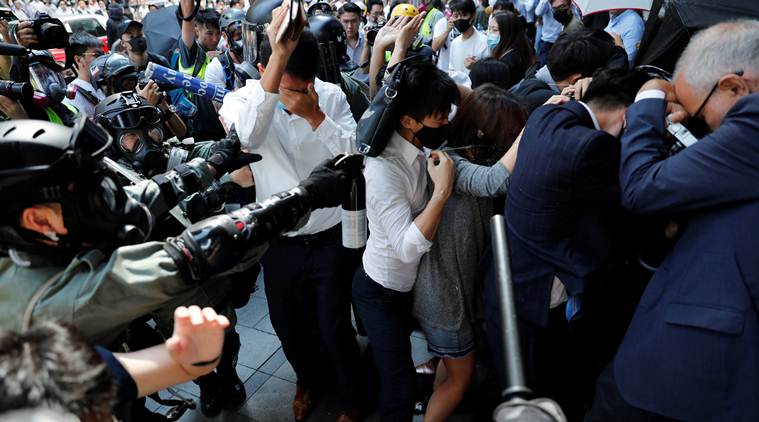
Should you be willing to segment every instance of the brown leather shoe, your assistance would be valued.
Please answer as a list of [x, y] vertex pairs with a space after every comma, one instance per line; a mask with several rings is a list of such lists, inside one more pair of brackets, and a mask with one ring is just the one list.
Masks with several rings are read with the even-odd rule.
[[298, 384], [296, 384], [296, 393], [293, 402], [293, 414], [296, 421], [303, 421], [310, 415], [314, 408], [313, 396], [312, 391], [305, 388]]
[[361, 420], [359, 411], [355, 409], [347, 411], [342, 411], [337, 414], [335, 421], [338, 422], [357, 422]]

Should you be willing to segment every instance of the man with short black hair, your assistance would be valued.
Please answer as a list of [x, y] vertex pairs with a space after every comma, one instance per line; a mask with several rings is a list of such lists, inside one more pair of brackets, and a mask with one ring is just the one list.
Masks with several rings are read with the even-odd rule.
[[512, 89], [513, 93], [523, 98], [530, 112], [546, 102], [551, 96], [560, 94], [562, 90], [584, 77], [590, 77], [595, 70], [606, 65], [614, 54], [615, 50], [612, 39], [602, 31], [582, 29], [560, 36], [548, 55], [547, 64], [539, 69], [534, 75], [523, 80]]
[[243, 0], [230, 0], [229, 3], [229, 7], [232, 8], [243, 10], [244, 8], [244, 4]]
[[[220, 38], [219, 13], [211, 9], [199, 10], [193, 21], [182, 21], [182, 36], [179, 45], [179, 59], [177, 63], [177, 69], [181, 72], [201, 79], [205, 79], [206, 70], [211, 61], [220, 54], [216, 49]], [[194, 102], [198, 109], [196, 116], [191, 121], [190, 129], [195, 141], [216, 140], [225, 137], [225, 132], [218, 119], [217, 113], [212, 102], [204, 97], [188, 94], [189, 98]], [[195, 6], [195, 2], [191, 0], [181, 0], [181, 12], [187, 15]]]
[[[523, 348], [532, 351], [524, 356], [528, 383], [539, 396], [545, 396], [558, 401], [570, 420], [580, 419], [589, 405], [595, 379], [624, 332], [625, 327], [616, 325], [617, 315], [608, 309], [626, 299], [614, 285], [627, 285], [634, 272], [623, 266], [627, 244], [620, 244], [617, 235], [626, 224], [621, 217], [619, 178], [619, 138], [625, 122], [625, 113], [647, 76], [627, 69], [606, 69], [598, 71], [580, 101], [571, 101], [565, 96], [554, 104], [540, 107], [530, 116], [523, 133], [505, 207], [520, 335]], [[496, 355], [495, 362], [501, 362], [499, 319], [489, 318], [489, 339]], [[496, 304], [490, 302], [488, 315], [497, 315]], [[493, 274], [491, 270], [488, 286], [494, 288]]]
[[461, 35], [454, 39], [451, 43], [448, 71], [453, 80], [462, 85], [470, 85], [468, 75], [471, 68], [478, 60], [488, 57], [490, 52], [487, 42], [487, 36], [476, 29], [473, 25], [476, 11], [476, 7], [473, 0], [455, 0], [450, 3], [450, 8], [452, 12], [453, 26]]
[[[316, 77], [320, 60], [318, 43], [314, 35], [306, 30], [292, 38], [275, 41], [277, 32], [287, 16], [288, 7], [278, 7], [272, 13], [272, 21], [259, 51], [261, 80], [249, 80], [246, 86], [226, 96], [219, 114], [227, 126], [234, 124], [244, 147], [251, 152], [261, 153], [263, 159], [251, 167], [256, 183], [256, 196], [262, 198], [306, 174], [323, 161], [342, 153], [355, 151], [355, 123], [345, 96], [339, 86], [323, 82]], [[313, 411], [315, 404], [315, 391], [322, 387], [321, 375], [325, 363], [318, 360], [314, 352], [318, 343], [325, 346], [335, 372], [335, 380], [342, 413], [337, 416], [340, 421], [354, 421], [358, 418], [356, 393], [358, 388], [356, 379], [359, 351], [350, 319], [349, 277], [344, 274], [347, 254], [341, 243], [341, 210], [337, 207], [314, 211], [300, 229], [286, 233], [271, 245], [263, 259], [265, 287], [272, 325], [297, 376], [296, 394], [293, 401], [293, 414], [296, 420], [303, 420]], [[315, 341], [312, 330], [316, 325], [321, 341]]]
[[88, 33], [81, 31], [70, 36], [69, 45], [66, 49], [66, 66], [75, 71], [77, 77], [69, 84], [77, 87], [76, 95], [73, 99], [65, 98], [63, 104], [75, 107], [79, 112], [88, 116], [94, 116], [95, 112], [95, 106], [106, 97], [103, 92], [92, 84], [89, 66], [96, 58], [104, 54], [103, 49], [103, 44], [101, 40]]
[[144, 71], [148, 63], [152, 62], [166, 67], [170, 66], [168, 61], [163, 56], [147, 51], [147, 40], [142, 30], [143, 26], [142, 23], [134, 20], [131, 20], [122, 22], [118, 29], [118, 36], [126, 50], [128, 57], [136, 66], [139, 71]]
[[[351, 60], [354, 66], [360, 66], [362, 57], [368, 57], [368, 53], [362, 54], [368, 47], [363, 33], [359, 29], [361, 22], [362, 11], [360, 7], [353, 3], [349, 2], [343, 5], [338, 11], [338, 18], [346, 31], [346, 39], [347, 53]], [[354, 72], [353, 77], [367, 84], [369, 76], [368, 73], [359, 72]]]

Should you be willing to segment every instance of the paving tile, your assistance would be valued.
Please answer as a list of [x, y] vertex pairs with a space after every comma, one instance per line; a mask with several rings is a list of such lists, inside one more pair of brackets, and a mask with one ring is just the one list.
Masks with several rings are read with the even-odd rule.
[[241, 348], [238, 359], [238, 363], [253, 369], [257, 369], [269, 359], [281, 346], [279, 339], [274, 335], [257, 330], [241, 326], [237, 326], [237, 330], [241, 338]]
[[297, 382], [297, 377], [291, 365], [288, 361], [285, 361], [275, 372], [273, 375], [278, 378], [286, 380], [294, 383]]
[[[178, 385], [174, 388], [177, 388], [183, 392], [188, 393], [197, 398], [200, 394], [199, 386], [190, 380], [189, 382]], [[238, 376], [243, 383], [244, 383], [252, 376], [255, 371], [252, 369], [242, 365], [238, 365], [237, 370]]]
[[414, 330], [411, 335], [413, 337], [415, 337], [421, 339], [425, 339], [424, 333], [420, 330]]
[[[161, 412], [160, 407], [161, 409], [162, 405], [153, 400], [149, 397], [146, 400], [146, 408], [151, 411], [154, 412]], [[162, 397], [167, 396], [164, 392], [164, 394]]]
[[265, 291], [265, 287], [263, 275], [263, 271], [261, 271], [257, 280], [257, 286], [256, 290], [253, 295], [254, 297], [261, 298], [265, 300], [266, 298]]
[[238, 324], [250, 328], [254, 328], [269, 312], [266, 300], [258, 297], [254, 295], [245, 307], [236, 310]]
[[271, 376], [271, 375], [257, 371], [246, 381], [245, 385], [247, 397], [247, 400], [249, 400]]
[[284, 353], [281, 347], [257, 370], [267, 374], [273, 375], [282, 365], [286, 360]]
[[276, 334], [272, 326], [269, 314], [268, 314], [258, 322], [254, 328], [258, 329], [258, 330], [266, 332], [273, 335], [277, 335]]
[[295, 390], [295, 384], [275, 377], [270, 377], [264, 384], [245, 404], [240, 411], [241, 414], [259, 421], [273, 422], [282, 421], [292, 421], [292, 400]]
[[209, 421], [218, 422], [251, 422], [255, 420], [253, 419], [238, 413], [224, 410], [219, 416], [212, 418], [205, 417], [197, 407], [195, 410], [189, 410], [177, 421], [182, 422], [211, 422]]

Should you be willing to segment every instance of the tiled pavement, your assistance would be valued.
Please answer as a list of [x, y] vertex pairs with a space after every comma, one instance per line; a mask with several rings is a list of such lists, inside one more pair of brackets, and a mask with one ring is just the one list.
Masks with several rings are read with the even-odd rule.
[[[257, 421], [261, 422], [292, 421], [291, 402], [295, 389], [295, 373], [283, 354], [280, 342], [274, 333], [269, 318], [267, 304], [263, 288], [263, 280], [259, 277], [257, 290], [244, 308], [237, 310], [237, 329], [241, 337], [242, 346], [240, 350], [237, 371], [245, 385], [248, 398], [242, 408], [236, 412], [223, 412], [218, 418], [210, 419], [203, 416], [199, 410], [188, 410], [179, 421], [183, 422], [198, 422], [211, 420], [221, 422], [244, 422]], [[335, 398], [325, 397], [320, 401], [319, 405], [308, 421], [333, 421], [337, 410]], [[423, 334], [416, 332], [412, 335], [413, 358], [417, 364], [429, 359]], [[194, 398], [197, 404], [199, 391], [196, 384], [189, 382], [175, 388], [184, 398]], [[148, 407], [164, 413], [167, 409], [148, 399]], [[363, 349], [366, 344], [366, 337], [357, 337]], [[377, 416], [372, 415], [366, 421], [378, 421]], [[163, 390], [161, 397], [168, 398], [171, 394]], [[457, 421], [470, 420], [468, 418], [455, 417]], [[419, 416], [414, 421], [421, 421], [423, 417]]]

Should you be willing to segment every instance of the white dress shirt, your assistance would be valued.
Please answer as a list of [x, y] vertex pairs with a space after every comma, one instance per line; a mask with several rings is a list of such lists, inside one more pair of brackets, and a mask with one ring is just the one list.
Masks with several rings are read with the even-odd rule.
[[420, 150], [394, 132], [385, 149], [380, 156], [367, 159], [364, 173], [366, 181], [366, 200], [368, 223], [370, 233], [363, 258], [364, 270], [370, 278], [386, 288], [402, 292], [409, 292], [413, 287], [421, 257], [431, 248], [432, 242], [426, 239], [414, 222], [413, 218], [423, 211], [428, 202], [426, 160], [427, 151]]
[[[65, 99], [61, 102], [66, 105], [75, 106], [80, 113], [89, 117], [95, 116], [95, 110], [96, 104], [93, 104], [88, 100], [78, 91], [74, 99], [64, 98]], [[102, 100], [106, 98], [105, 94], [98, 88], [96, 88], [90, 83], [78, 78], [72, 81], [69, 85], [74, 85], [81, 89], [86, 90], [99, 100]]]
[[[312, 130], [308, 122], [299, 116], [289, 114], [278, 106], [279, 94], [264, 92], [259, 80], [248, 80], [246, 86], [226, 96], [219, 114], [228, 128], [234, 123], [243, 147], [249, 151], [262, 155], [262, 160], [250, 165], [255, 179], [257, 200], [261, 201], [274, 194], [296, 187], [320, 163], [339, 154], [355, 152], [355, 137], [356, 125], [345, 96], [339, 86], [315, 79], [315, 90], [319, 98], [319, 105], [326, 118], [316, 130]], [[306, 225], [296, 232], [288, 232], [287, 236], [314, 234], [331, 228], [341, 222], [341, 211], [339, 207], [313, 211]]]

